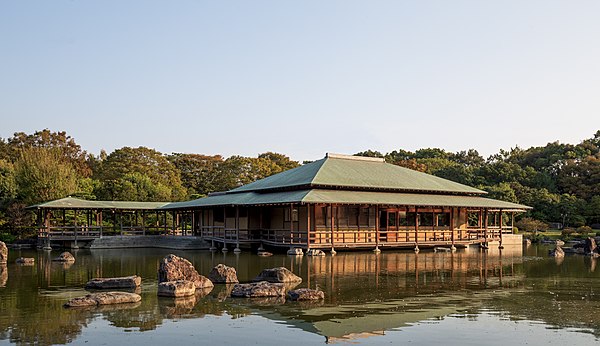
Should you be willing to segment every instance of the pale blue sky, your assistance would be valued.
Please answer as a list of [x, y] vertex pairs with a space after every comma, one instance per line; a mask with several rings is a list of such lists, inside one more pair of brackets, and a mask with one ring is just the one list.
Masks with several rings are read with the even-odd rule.
[[103, 148], [109, 152], [123, 146], [149, 146], [165, 153], [176, 152], [253, 156], [266, 150], [284, 153], [297, 160], [318, 159], [328, 152], [352, 153], [370, 148], [384, 152], [399, 149], [413, 150], [424, 147], [439, 147], [452, 151], [474, 148], [487, 155], [516, 146], [527, 147], [554, 141], [577, 143], [600, 129], [600, 1], [345, 1], [15, 1], [1, 0], [0, 9], [0, 137], [10, 137], [14, 131], [32, 132], [38, 129], [66, 130], [87, 150], [96, 154]]

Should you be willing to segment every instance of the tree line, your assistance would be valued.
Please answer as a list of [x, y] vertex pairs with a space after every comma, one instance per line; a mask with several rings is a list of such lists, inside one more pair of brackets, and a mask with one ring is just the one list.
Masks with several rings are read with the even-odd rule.
[[[87, 152], [65, 131], [54, 132], [46, 129], [30, 134], [19, 132], [8, 138], [0, 138], [0, 229], [2, 233], [21, 234], [34, 222], [31, 213], [25, 210], [25, 206], [70, 196], [94, 200], [179, 201], [202, 197], [213, 191], [225, 191], [298, 166], [298, 162], [281, 153], [267, 152], [254, 157], [178, 153], [164, 154], [147, 147], [122, 147], [109, 154], [103, 151], [97, 156]], [[453, 153], [437, 148], [420, 149], [413, 152], [400, 149], [384, 154], [378, 151], [367, 150], [354, 155], [382, 157], [389, 163], [428, 173], [488, 191], [489, 197], [528, 205], [535, 208], [523, 216], [546, 222], [556, 222], [575, 227], [589, 225], [600, 229], [600, 130], [591, 138], [585, 139], [578, 144], [549, 143], [545, 146], [526, 149], [516, 148], [483, 158], [475, 149]]]

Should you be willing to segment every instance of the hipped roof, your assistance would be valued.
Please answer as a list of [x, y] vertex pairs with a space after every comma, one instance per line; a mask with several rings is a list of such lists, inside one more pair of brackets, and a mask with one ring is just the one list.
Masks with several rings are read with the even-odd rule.
[[317, 203], [387, 205], [395, 205], [433, 207], [451, 207], [484, 208], [512, 210], [520, 210], [531, 209], [530, 207], [514, 203], [485, 198], [480, 196], [468, 196], [406, 193], [394, 192], [354, 191], [315, 189], [286, 191], [273, 192], [269, 193], [251, 192], [216, 195], [185, 202], [177, 202], [168, 204], [160, 209], [180, 209], [221, 206], [236, 206], [267, 205], [297, 203]]
[[253, 191], [263, 191], [314, 188], [335, 188], [360, 190], [423, 192], [481, 195], [488, 193], [472, 187], [435, 176], [384, 162], [384, 159], [362, 157], [334, 154], [328, 154], [325, 158], [248, 184], [229, 191], [227, 193], [233, 193]]

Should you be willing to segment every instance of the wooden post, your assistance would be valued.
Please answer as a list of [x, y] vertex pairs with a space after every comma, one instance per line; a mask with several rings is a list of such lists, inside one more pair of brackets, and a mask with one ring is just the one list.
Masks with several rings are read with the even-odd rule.
[[241, 250], [239, 247], [239, 239], [240, 231], [239, 212], [239, 206], [236, 205], [235, 225], [236, 231], [236, 248], [234, 249], [234, 253], [238, 253], [242, 251]]
[[311, 229], [311, 204], [307, 204], [307, 239], [306, 237], [307, 250], [311, 249], [310, 248]]
[[290, 247], [292, 247], [294, 242], [294, 238], [293, 215], [293, 204], [290, 204], [289, 209], [290, 228]]
[[499, 224], [500, 236], [500, 240], [499, 249], [503, 249], [504, 248], [503, 245], [503, 226], [502, 213], [502, 209], [500, 209], [499, 212]]
[[455, 243], [455, 239], [454, 220], [454, 216], [455, 208], [452, 207], [450, 210], [450, 226], [449, 228], [451, 232], [451, 240], [452, 244], [451, 247], [451, 251], [456, 251]]
[[99, 210], [98, 213], [99, 211], [98, 217], [100, 229], [100, 238], [102, 238], [103, 228], [103, 210]]
[[[330, 204], [330, 210], [331, 210], [330, 215], [330, 219], [331, 239], [331, 254], [335, 256], [336, 252], [334, 248], [334, 232], [335, 234], [334, 227], [334, 217], [333, 212], [334, 214], [334, 209], [333, 204]], [[336, 211], [337, 213], [337, 209], [336, 207]]]
[[71, 247], [74, 249], [78, 249], [77, 238], [78, 229], [77, 216], [77, 211], [78, 210], [74, 209], [74, 245]]
[[488, 216], [489, 218], [488, 212], [488, 208], [484, 209], [484, 248], [487, 248], [488, 246], [488, 220], [489, 222]]
[[419, 220], [418, 207], [415, 207], [415, 246], [414, 250], [415, 252], [419, 252], [420, 250], [418, 244], [418, 238], [419, 224]]
[[376, 233], [376, 237], [375, 241], [376, 243], [376, 247], [373, 251], [376, 253], [380, 253], [381, 251], [379, 248], [380, 228], [380, 224], [379, 226], [380, 220], [379, 209], [379, 205], [377, 205], [375, 206], [376, 212], [375, 229]]

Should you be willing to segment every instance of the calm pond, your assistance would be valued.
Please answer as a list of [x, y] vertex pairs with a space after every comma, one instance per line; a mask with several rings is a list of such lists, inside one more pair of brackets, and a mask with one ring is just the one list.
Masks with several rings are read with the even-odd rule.
[[[264, 258], [246, 252], [241, 254], [152, 249], [102, 250], [73, 250], [77, 262], [71, 266], [50, 262], [60, 251], [11, 250], [8, 264], [0, 275], [0, 344], [61, 344], [68, 343], [94, 345], [135, 344], [139, 345], [193, 343], [274, 345], [319, 344], [387, 344], [440, 345], [544, 345], [548, 344], [597, 345], [600, 340], [600, 271], [595, 260], [582, 256], [568, 256], [561, 262], [547, 256], [548, 247], [532, 246], [521, 252], [510, 251], [483, 253], [478, 250], [460, 250], [456, 253], [410, 252], [384, 252], [378, 255], [368, 252], [339, 253], [334, 257], [293, 257], [282, 255]], [[325, 292], [326, 300], [316, 303], [297, 303], [274, 299], [236, 299], [228, 297], [228, 287], [218, 284], [211, 292], [200, 292], [191, 299], [176, 300], [156, 297], [158, 260], [170, 253], [185, 257], [193, 263], [201, 274], [206, 275], [215, 264], [222, 263], [236, 267], [240, 281], [249, 281], [264, 268], [284, 266], [302, 277], [303, 281], [298, 287], [317, 287]], [[137, 274], [143, 278], [141, 290], [142, 301], [136, 305], [116, 306], [84, 310], [65, 309], [61, 306], [70, 298], [85, 295], [84, 285], [90, 278], [123, 276]], [[37, 258], [34, 266], [17, 265], [13, 262], [20, 256]]]

